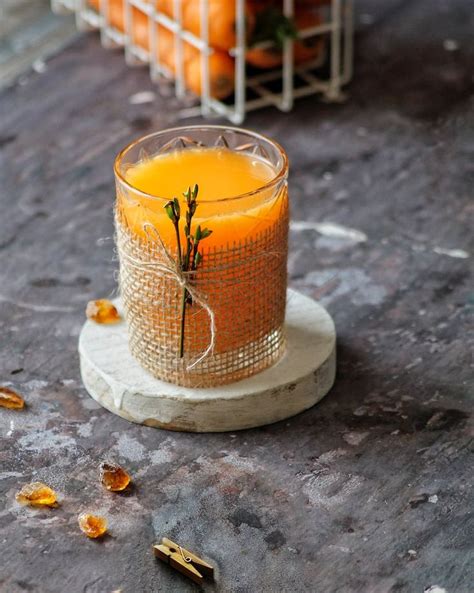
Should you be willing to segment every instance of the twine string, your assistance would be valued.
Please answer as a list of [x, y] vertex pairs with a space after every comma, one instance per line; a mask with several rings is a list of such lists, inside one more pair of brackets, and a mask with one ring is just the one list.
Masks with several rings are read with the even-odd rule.
[[151, 223], [145, 222], [142, 227], [146, 235], [153, 243], [157, 243], [162, 254], [168, 262], [166, 263], [158, 261], [149, 262], [137, 259], [125, 251], [122, 252], [122, 256], [136, 269], [140, 271], [147, 271], [160, 275], [164, 274], [176, 280], [181, 289], [185, 289], [191, 297], [191, 299], [203, 308], [206, 312], [209, 318], [210, 326], [210, 340], [208, 346], [196, 359], [186, 366], [187, 371], [191, 370], [213, 352], [216, 339], [216, 333], [215, 314], [208, 302], [206, 295], [192, 284], [192, 278], [196, 273], [196, 271], [183, 271], [179, 266], [166, 247], [158, 231]]

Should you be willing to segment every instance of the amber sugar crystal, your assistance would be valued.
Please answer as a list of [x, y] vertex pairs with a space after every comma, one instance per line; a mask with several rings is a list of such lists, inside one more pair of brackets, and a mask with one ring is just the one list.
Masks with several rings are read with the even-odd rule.
[[102, 536], [106, 533], [107, 529], [107, 522], [105, 518], [100, 516], [84, 512], [79, 515], [78, 519], [78, 523], [81, 531], [89, 537], [94, 539]]
[[100, 477], [103, 486], [110, 491], [123, 491], [130, 483], [131, 479], [128, 473], [120, 466], [112, 462], [104, 461], [99, 465]]
[[23, 486], [20, 491], [16, 495], [16, 500], [22, 504], [34, 506], [53, 506], [56, 504], [57, 498], [55, 491], [43, 483], [39, 482], [33, 482]]
[[24, 399], [18, 393], [13, 390], [6, 387], [0, 387], [0, 407], [11, 409], [23, 409], [25, 405]]
[[119, 322], [121, 318], [116, 308], [110, 300], [104, 299], [97, 300], [89, 301], [86, 308], [86, 314], [87, 318], [101, 324], [111, 324]]

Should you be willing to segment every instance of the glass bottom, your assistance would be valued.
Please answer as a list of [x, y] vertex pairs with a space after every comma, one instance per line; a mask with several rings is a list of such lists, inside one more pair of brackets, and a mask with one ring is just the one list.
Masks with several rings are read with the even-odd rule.
[[146, 340], [135, 332], [129, 330], [129, 344], [131, 353], [141, 366], [159, 380], [186, 387], [198, 388], [213, 387], [232, 383], [252, 376], [274, 365], [284, 354], [286, 345], [283, 326], [266, 335], [241, 347], [227, 352], [211, 353], [192, 369], [186, 369], [185, 364], [181, 359], [177, 358], [175, 353], [162, 349]]

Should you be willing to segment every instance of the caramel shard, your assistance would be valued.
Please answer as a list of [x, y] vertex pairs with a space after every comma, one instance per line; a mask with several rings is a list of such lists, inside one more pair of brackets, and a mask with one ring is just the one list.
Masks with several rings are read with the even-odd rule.
[[86, 308], [86, 314], [87, 318], [101, 324], [111, 324], [119, 322], [121, 318], [116, 308], [110, 300], [104, 299], [98, 299], [100, 300], [89, 301]]
[[22, 504], [34, 506], [53, 506], [56, 504], [57, 498], [55, 491], [43, 483], [39, 482], [33, 482], [23, 486], [20, 491], [16, 495], [16, 500]]
[[131, 479], [128, 473], [119, 465], [109, 461], [105, 461], [100, 464], [99, 468], [101, 481], [103, 485], [107, 490], [116, 492], [117, 491], [123, 491], [130, 483]]
[[105, 518], [100, 516], [94, 515], [84, 512], [79, 515], [78, 519], [78, 523], [81, 531], [89, 537], [94, 539], [103, 536], [107, 531], [107, 522]]
[[24, 399], [15, 391], [6, 387], [0, 387], [0, 407], [11, 409], [23, 409], [25, 405]]

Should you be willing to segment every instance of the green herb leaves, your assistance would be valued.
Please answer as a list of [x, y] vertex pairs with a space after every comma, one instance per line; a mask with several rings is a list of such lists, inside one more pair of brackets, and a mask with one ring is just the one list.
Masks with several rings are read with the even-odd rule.
[[[197, 198], [199, 189], [196, 183], [193, 188], [189, 187], [187, 191], [183, 193], [186, 201], [187, 210], [185, 217], [184, 235], [186, 242], [183, 249], [181, 242], [180, 229], [181, 210], [178, 198], [171, 200], [165, 204], [164, 208], [175, 229], [177, 245], [177, 253], [178, 265], [182, 273], [196, 271], [199, 265], [201, 265], [203, 260], [203, 255], [198, 249], [201, 241], [207, 238], [212, 234], [212, 230], [206, 228], [202, 229], [198, 224], [193, 234], [191, 229], [192, 227], [192, 220], [197, 208]], [[183, 288], [181, 304], [181, 316], [179, 346], [180, 359], [184, 357], [184, 339], [185, 327], [186, 305], [192, 303], [192, 298], [185, 284]]]

